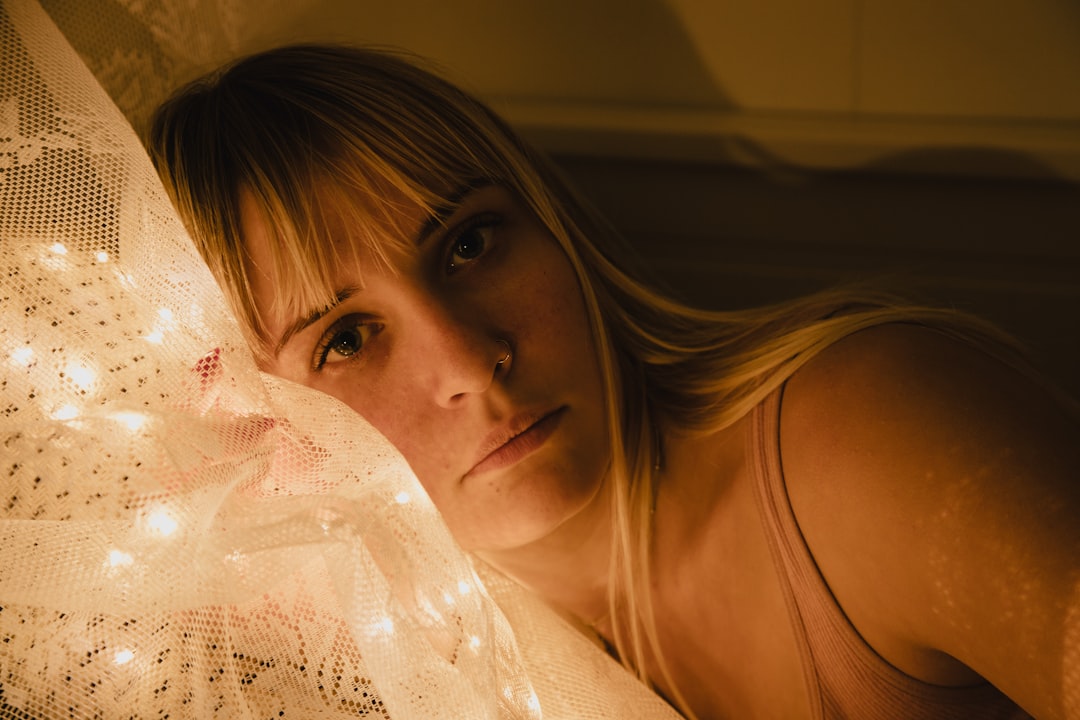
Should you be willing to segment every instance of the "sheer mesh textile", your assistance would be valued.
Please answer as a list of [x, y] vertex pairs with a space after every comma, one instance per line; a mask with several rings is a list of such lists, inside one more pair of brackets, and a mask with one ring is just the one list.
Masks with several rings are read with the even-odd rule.
[[[237, 50], [228, 29], [246, 26], [242, 11], [223, 14], [215, 3], [51, 3], [71, 42], [31, 0], [5, 0], [0, 7], [0, 601], [0, 718], [295, 718], [345, 716], [392, 718], [663, 718], [675, 715], [584, 637], [515, 585], [473, 564], [454, 544], [427, 497], [397, 452], [353, 412], [332, 399], [258, 373], [218, 290], [184, 234], [129, 123], [142, 123], [164, 88], [195, 63], [178, 49], [226, 55]], [[145, 22], [125, 27], [89, 22], [97, 6]]]

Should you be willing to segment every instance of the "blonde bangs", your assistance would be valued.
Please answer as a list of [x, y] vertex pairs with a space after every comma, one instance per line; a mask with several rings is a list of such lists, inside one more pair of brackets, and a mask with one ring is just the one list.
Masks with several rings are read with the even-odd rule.
[[[335, 279], [344, 265], [358, 270], [362, 282], [365, 261], [377, 271], [394, 272], [399, 260], [416, 251], [415, 241], [418, 228], [412, 224], [419, 211], [420, 217], [440, 217], [453, 210], [460, 200], [453, 186], [433, 190], [434, 181], [424, 181], [352, 142], [343, 152], [324, 159], [318, 170], [294, 166], [280, 168], [275, 180], [250, 188], [271, 232], [270, 251], [274, 294], [269, 312], [300, 318], [336, 303], [341, 289]], [[244, 296], [245, 315], [266, 346], [271, 347], [253, 297]], [[487, 175], [487, 169], [473, 168], [472, 176]]]
[[[499, 121], [488, 110], [455, 87], [415, 65], [415, 58], [350, 47], [298, 46], [240, 61], [183, 89], [157, 111], [147, 146], [199, 249], [229, 297], [253, 350], [264, 359], [275, 347], [264, 318], [271, 315], [301, 318], [338, 302], [335, 273], [345, 263], [359, 263], [361, 257], [390, 269], [396, 256], [412, 251], [415, 227], [404, 227], [418, 207], [427, 216], [443, 216], [456, 203], [463, 184], [497, 183], [528, 195], [528, 164]], [[239, 194], [249, 192], [270, 233], [269, 254], [273, 290], [272, 307], [260, 307], [252, 293], [251, 256], [242, 239]], [[338, 237], [328, 237], [331, 226], [345, 229]]]

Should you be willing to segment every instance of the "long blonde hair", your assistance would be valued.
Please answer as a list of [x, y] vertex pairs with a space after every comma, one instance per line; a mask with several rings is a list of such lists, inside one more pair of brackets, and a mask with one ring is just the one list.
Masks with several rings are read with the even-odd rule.
[[[333, 303], [331, 272], [341, 251], [320, 237], [326, 193], [355, 200], [357, 241], [380, 257], [394, 238], [406, 238], [392, 196], [403, 197], [430, 211], [455, 201], [450, 194], [464, 182], [491, 182], [517, 192], [562, 247], [578, 276], [601, 367], [611, 449], [610, 478], [615, 517], [609, 600], [616, 649], [623, 662], [647, 681], [646, 658], [651, 652], [670, 687], [658, 641], [649, 592], [650, 515], [664, 432], [703, 433], [723, 428], [748, 412], [817, 352], [858, 329], [892, 321], [932, 324], [972, 338], [991, 337], [994, 332], [950, 311], [908, 306], [871, 293], [829, 292], [792, 302], [747, 311], [725, 312], [695, 309], [664, 296], [623, 268], [628, 250], [615, 233], [574, 196], [555, 171], [486, 106], [416, 63], [392, 52], [337, 46], [289, 46], [244, 59], [184, 88], [156, 112], [147, 146], [182, 218], [230, 300], [257, 353], [265, 352], [265, 333], [246, 273], [239, 218], [239, 191], [249, 190], [281, 240], [271, 248], [279, 285], [275, 302], [292, 311]], [[672, 699], [689, 713], [675, 688]]]

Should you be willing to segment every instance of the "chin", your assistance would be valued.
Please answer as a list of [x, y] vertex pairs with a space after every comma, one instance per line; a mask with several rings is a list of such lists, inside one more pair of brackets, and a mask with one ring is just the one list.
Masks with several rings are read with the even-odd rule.
[[564, 545], [596, 525], [607, 513], [607, 505], [603, 500], [600, 490], [605, 485], [601, 480], [586, 486], [556, 486], [545, 492], [536, 492], [534, 487], [499, 495], [499, 500], [482, 513], [466, 522], [462, 532], [455, 535], [465, 550], [480, 553], [502, 553], [555, 543]]

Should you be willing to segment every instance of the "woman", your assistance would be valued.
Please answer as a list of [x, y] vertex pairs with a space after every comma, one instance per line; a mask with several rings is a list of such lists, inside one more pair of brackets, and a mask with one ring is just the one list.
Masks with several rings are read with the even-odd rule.
[[503, 122], [463, 92], [400, 57], [368, 50], [307, 46], [278, 49], [242, 61], [184, 89], [157, 112], [150, 151], [200, 250], [229, 296], [264, 370], [339, 397], [399, 447], [462, 545], [570, 615], [690, 717], [722, 717], [1080, 717], [1080, 502], [1077, 424], [988, 329], [952, 313], [899, 306], [879, 298], [829, 294], [774, 308], [735, 313], [698, 311], [664, 298], [618, 266], [625, 250]]

